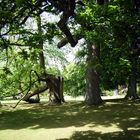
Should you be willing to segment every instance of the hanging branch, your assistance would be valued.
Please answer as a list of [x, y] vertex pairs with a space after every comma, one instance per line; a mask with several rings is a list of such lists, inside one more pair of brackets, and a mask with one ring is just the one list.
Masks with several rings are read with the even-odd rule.
[[75, 0], [68, 0], [66, 6], [67, 7], [63, 7], [63, 11], [62, 18], [61, 16], [59, 23], [58, 21], [58, 26], [61, 30], [66, 36], [68, 41], [71, 45], [73, 47], [78, 43], [76, 42], [78, 41], [74, 40], [73, 36], [67, 26], [67, 21], [68, 21], [70, 17], [74, 16], [74, 12], [76, 3]]
[[[1, 30], [5, 25], [10, 24], [16, 23], [18, 25], [23, 25], [27, 20], [30, 16], [35, 15], [33, 14], [39, 15], [43, 12], [47, 10], [46, 7], [51, 4], [51, 6], [55, 8], [60, 12], [62, 12], [62, 17], [61, 15], [60, 20], [57, 25], [60, 29], [65, 35], [68, 40], [68, 41], [71, 45], [73, 48], [77, 43], [77, 42], [74, 38], [70, 31], [70, 30], [67, 25], [68, 19], [74, 16], [74, 12], [76, 4], [76, 0], [67, 0], [63, 1], [55, 0], [47, 0], [46, 3], [42, 0], [38, 1], [37, 0], [35, 4], [34, 4], [27, 1], [23, 4], [25, 5], [19, 9], [16, 9], [18, 8], [14, 6], [14, 11], [16, 10], [18, 11], [17, 14], [8, 21], [5, 20], [2, 27], [0, 27]], [[11, 30], [11, 27], [8, 32], [0, 35], [1, 36], [8, 34]]]
[[26, 97], [31, 89], [31, 88], [35, 83], [36, 82], [39, 80], [33, 82], [32, 84], [32, 78], [31, 73], [32, 75], [32, 71], [31, 69], [30, 73], [29, 77], [30, 75], [29, 87], [25, 89], [26, 90], [19, 92], [21, 93], [27, 90], [27, 93], [20, 98], [20, 99], [13, 108], [16, 108], [17, 106], [21, 101], [22, 100]]
[[[27, 90], [26, 94], [22, 96], [13, 108], [17, 108], [16, 107], [22, 100], [26, 100], [25, 101], [31, 97], [35, 95], [43, 92], [49, 88], [47, 84], [46, 85], [39, 88], [32, 93], [29, 94], [30, 91], [32, 86], [37, 82], [43, 81], [44, 82], [50, 81], [50, 77], [43, 78], [42, 79], [40, 75], [39, 77], [39, 75], [35, 70], [31, 70], [30, 73], [30, 78], [29, 87], [27, 88], [23, 91], [22, 91], [19, 93], [18, 94], [25, 92]], [[32, 81], [32, 73], [35, 73], [36, 77], [37, 75], [37, 80], [33, 82]], [[28, 95], [30, 96], [27, 96]]]

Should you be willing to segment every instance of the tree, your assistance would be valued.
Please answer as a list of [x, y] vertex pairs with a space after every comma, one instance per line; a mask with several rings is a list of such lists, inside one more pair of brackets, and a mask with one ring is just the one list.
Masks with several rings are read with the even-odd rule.
[[132, 42], [131, 51], [130, 58], [129, 58], [131, 65], [131, 70], [129, 75], [128, 86], [128, 90], [127, 94], [125, 98], [128, 99], [126, 98], [130, 99], [128, 98], [133, 99], [137, 99], [139, 98], [137, 94], [137, 81], [138, 77], [137, 79], [138, 71], [138, 58], [140, 54], [139, 53], [140, 48], [139, 47], [140, 40], [138, 39], [137, 38], [134, 42], [133, 44]]
[[[2, 8], [0, 12], [5, 14], [6, 17], [9, 12], [10, 11], [14, 11], [13, 12], [11, 17], [7, 19], [2, 15], [1, 26], [0, 25], [1, 33], [0, 35], [3, 39], [3, 43], [5, 39], [5, 38], [9, 33], [13, 32], [13, 28], [10, 26], [15, 26], [15, 30], [19, 25], [19, 30], [24, 25], [29, 18], [36, 16], [38, 17], [44, 12], [48, 10], [48, 12], [56, 14], [58, 14], [62, 11], [62, 15], [57, 25], [67, 38], [68, 42], [72, 45], [70, 46], [74, 46], [77, 44], [67, 26], [67, 23], [68, 19], [74, 15], [75, 6], [76, 4], [75, 0], [69, 1], [57, 1], [57, 2], [52, 0], [44, 1], [36, 1], [38, 2], [33, 1], [17, 0], [16, 2], [12, 0], [11, 8], [10, 5], [6, 6], [7, 2], [1, 2], [2, 4]], [[43, 74], [38, 75], [37, 71], [33, 70], [30, 71], [30, 84], [27, 93], [23, 99], [24, 100], [31, 102], [30, 97], [38, 93], [38, 94], [49, 88], [54, 94], [55, 100], [57, 99], [58, 102], [61, 102], [61, 98], [63, 98], [61, 90], [62, 90], [61, 79], [58, 75], [58, 77], [50, 75], [45, 72], [45, 63], [43, 51], [43, 43], [41, 27], [41, 22], [40, 18], [38, 18], [38, 32], [36, 37], [39, 38], [38, 41], [38, 46], [40, 50], [39, 54], [39, 58], [41, 70], [43, 69]], [[32, 73], [37, 76], [36, 77], [38, 82], [46, 82], [47, 85], [40, 88], [33, 93], [28, 94], [29, 90], [31, 90], [32, 84], [34, 84], [35, 83], [31, 81]], [[28, 58], [28, 49], [26, 52], [23, 48], [22, 52], [26, 58], [27, 56]], [[32, 42], [35, 40], [31, 40]], [[33, 46], [31, 46], [32, 50]]]
[[97, 46], [92, 44], [94, 43], [89, 43], [89, 40], [87, 46], [88, 50], [87, 63], [88, 67], [87, 65], [87, 74], [86, 78], [88, 79], [86, 79], [87, 89], [86, 93], [85, 102], [89, 105], [97, 105], [101, 103], [102, 103], [101, 94], [100, 96], [101, 91], [100, 93], [99, 77], [99, 72], [97, 68], [97, 66], [99, 62], [99, 48], [95, 47]]
[[[10, 25], [16, 24], [14, 25], [21, 25], [25, 23], [29, 17], [36, 15], [37, 16], [41, 14], [45, 11], [47, 12], [51, 12], [55, 14], [58, 14], [62, 12], [62, 17], [61, 15], [60, 19], [58, 23], [58, 26], [62, 32], [66, 35], [68, 42], [72, 45], [70, 46], [75, 46], [77, 43], [74, 39], [70, 31], [67, 26], [67, 23], [68, 19], [74, 15], [75, 5], [76, 7], [76, 1], [74, 0], [69, 1], [66, 0], [62, 2], [62, 1], [49, 0], [45, 1], [44, 0], [38, 1], [31, 1], [19, 0], [15, 0], [17, 1], [12, 1], [11, 5], [8, 4], [8, 1], [4, 2], [4, 1], [1, 2], [2, 6], [2, 9], [0, 9], [1, 14], [2, 13], [0, 30], [4, 29], [7, 25], [7, 31], [5, 32], [1, 32], [1, 36], [3, 36], [9, 33], [14, 28]], [[12, 14], [9, 18], [8, 15], [12, 10]], [[5, 16], [8, 17], [6, 20]]]
[[[100, 85], [107, 85], [108, 80], [112, 84], [109, 84], [109, 88], [114, 88], [116, 85], [128, 82], [129, 87], [128, 90], [128, 97], [131, 96], [136, 97], [136, 85], [137, 81], [136, 76], [138, 72], [137, 70], [138, 64], [137, 62], [139, 57], [135, 51], [138, 52], [133, 43], [139, 36], [140, 31], [139, 28], [139, 1], [115, 1], [117, 0], [110, 1], [106, 0], [88, 1], [84, 0], [81, 6], [77, 5], [79, 3], [74, 0], [63, 1], [56, 1], [52, 0], [44, 1], [34, 1], [16, 0], [18, 1], [12, 1], [11, 7], [7, 1], [3, 1], [1, 10], [0, 8], [1, 16], [0, 27], [1, 31], [0, 33], [1, 39], [0, 43], [7, 52], [10, 47], [11, 41], [6, 37], [15, 33], [13, 32], [20, 32], [17, 34], [23, 36], [18, 41], [18, 46], [24, 47], [28, 46], [28, 49], [22, 48], [19, 53], [25, 58], [29, 60], [29, 56], [34, 56], [33, 53], [37, 55], [32, 61], [38, 63], [38, 58], [40, 61], [40, 65], [37, 72], [35, 69], [27, 73], [31, 76], [35, 76], [34, 80], [38, 80], [39, 85], [39, 80], [44, 84], [43, 86], [47, 89], [48, 87], [45, 83], [46, 81], [52, 90], [51, 84], [56, 83], [61, 79], [52, 76], [45, 72], [45, 64], [43, 48], [43, 44], [45, 39], [49, 40], [49, 37], [44, 35], [42, 37], [41, 25], [39, 17], [43, 12], [48, 12], [57, 15], [61, 13], [60, 19], [56, 24], [65, 36], [64, 39], [61, 34], [62, 40], [56, 45], [60, 48], [68, 43], [70, 43], [73, 48], [76, 45], [79, 39], [84, 38], [87, 45], [86, 52], [87, 50], [87, 69], [86, 82], [87, 86], [86, 99], [85, 98], [86, 103], [90, 105], [94, 104], [96, 105], [102, 102], [100, 95], [101, 90], [100, 89]], [[27, 30], [23, 28], [28, 18], [38, 16], [38, 32], [34, 34], [28, 34], [28, 36], [25, 36], [25, 31], [27, 34]], [[57, 34], [50, 32], [50, 40], [55, 36], [60, 36], [60, 33], [54, 24], [46, 24], [45, 26], [57, 29]], [[9, 72], [9, 79], [10, 77], [10, 69], [6, 67], [4, 70], [5, 73]], [[32, 79], [28, 78], [29, 83], [34, 83]], [[9, 11], [12, 11], [11, 15], [12, 16], [8, 17]], [[38, 40], [37, 48], [39, 48], [38, 51], [35, 47]], [[57, 85], [53, 88], [56, 89]], [[72, 17], [75, 20], [71, 20]], [[33, 42], [30, 45], [29, 42]], [[31, 96], [35, 94], [30, 94]], [[34, 65], [30, 64], [31, 65], [35, 67]], [[127, 71], [127, 74], [124, 72]]]
[[[116, 44], [121, 47], [117, 47], [124, 52], [123, 56], [120, 57], [128, 61], [129, 66], [127, 70], [127, 75], [123, 74], [127, 77], [125, 78], [122, 76], [121, 80], [122, 79], [124, 78], [124, 80], [122, 81], [128, 82], [128, 93], [126, 97], [134, 98], [138, 98], [136, 91], [137, 79], [136, 77], [137, 73], [137, 69], [138, 53], [138, 47], [136, 47], [135, 43], [134, 43], [137, 39], [139, 35], [139, 27], [138, 29], [139, 24], [138, 15], [139, 15], [138, 10], [139, 5], [135, 4], [135, 1], [127, 1], [129, 2], [123, 1], [119, 1], [115, 3], [118, 10], [119, 15], [118, 13], [119, 18], [114, 21], [114, 22], [110, 20], [112, 25], [113, 33], [112, 31], [114, 37], [115, 43]], [[124, 49], [120, 48], [123, 47], [126, 49]], [[137, 48], [135, 51], [135, 47]], [[116, 20], [116, 24], [115, 22]]]
[[[19, 38], [8, 40], [4, 39], [7, 41], [7, 48], [11, 48], [11, 50], [10, 55], [7, 55], [7, 59], [13, 61], [14, 59], [14, 63], [9, 63], [11, 62], [9, 60], [7, 64], [6, 65], [6, 69], [4, 70], [8, 70], [7, 66], [8, 68], [9, 66], [11, 70], [12, 68], [12, 73], [11, 80], [16, 82], [20, 87], [20, 93], [24, 93], [26, 95], [21, 99], [30, 102], [39, 102], [39, 98], [34, 100], [30, 98], [33, 97], [31, 96], [38, 95], [48, 89], [54, 94], [55, 100], [57, 102], [56, 98], [60, 103], [63, 99], [64, 102], [62, 90], [62, 78], [60, 78], [60, 76], [51, 75], [46, 72], [45, 60], [44, 55], [43, 44], [44, 46], [44, 40], [46, 40], [46, 35], [44, 35], [42, 31], [41, 18], [37, 16], [37, 24], [38, 30], [34, 32], [35, 31], [31, 32], [27, 27], [23, 26], [23, 28], [17, 29], [15, 31], [13, 35], [13, 32], [8, 36], [12, 38], [15, 33], [17, 37], [19, 34]], [[63, 59], [63, 55], [58, 52], [54, 52], [57, 53], [53, 56], [56, 56], [61, 55], [61, 60]], [[13, 88], [15, 89], [14, 93], [17, 93], [17, 89], [19, 89], [19, 87], [18, 86]], [[52, 31], [48, 30], [45, 31], [49, 31], [47, 33], [48, 37], [50, 31], [53, 37]], [[11, 81], [10, 85], [14, 85]], [[14, 79], [14, 77], [16, 77], [19, 79]], [[9, 92], [13, 93], [13, 90]], [[14, 49], [17, 48], [16, 52]], [[14, 69], [15, 71], [14, 73], [13, 71]], [[30, 92], [30, 90], [32, 91], [34, 92]], [[52, 53], [51, 51], [48, 52]], [[49, 39], [52, 40], [52, 39], [53, 38]], [[3, 51], [6, 52], [8, 51]], [[20, 85], [18, 84], [21, 83]]]
[[[85, 33], [84, 35], [83, 35], [86, 41], [87, 45], [87, 67], [86, 82], [87, 92], [86, 90], [85, 102], [89, 105], [97, 105], [101, 103], [102, 103], [101, 95], [100, 84], [99, 70], [100, 64], [100, 47], [101, 43], [100, 37], [97, 31], [100, 27], [100, 20], [98, 24], [96, 22], [101, 19], [100, 15], [102, 14], [97, 15], [99, 8], [101, 11], [101, 5], [105, 3], [104, 1], [97, 1], [97, 3], [91, 4], [94, 2], [89, 1], [86, 4], [87, 8], [84, 10], [86, 11], [82, 11], [78, 19], [78, 23], [80, 24], [82, 29]], [[94, 7], [95, 11], [91, 9], [93, 9]]]
[[65, 71], [64, 72], [64, 90], [65, 94], [72, 96], [76, 97], [75, 96], [85, 95], [86, 89], [85, 73], [87, 72], [85, 72], [86, 68], [86, 63], [81, 60], [81, 59], [80, 57], [80, 62], [75, 62], [71, 63], [67, 66]]
[[[39, 39], [37, 43], [39, 45], [37, 46], [40, 51], [39, 52], [39, 64], [42, 71], [42, 72], [39, 76], [36, 71], [36, 73], [38, 78], [39, 82], [43, 82], [47, 83], [40, 86], [42, 87], [38, 87], [38, 89], [37, 89], [29, 94], [26, 94], [26, 97], [25, 95], [23, 99], [24, 101], [33, 102], [38, 102], [39, 100], [39, 98], [38, 98], [35, 100], [29, 98], [35, 95], [38, 95], [37, 97], [39, 97], [39, 92], [40, 93], [44, 92], [45, 90], [49, 89], [51, 93], [50, 94], [51, 96], [50, 97], [49, 95], [50, 102], [59, 103], [64, 102], [63, 91], [63, 86], [62, 88], [63, 84], [62, 86], [63, 79], [59, 76], [51, 75], [46, 72], [45, 60], [44, 56], [43, 47], [44, 44], [43, 39], [43, 35], [41, 22], [41, 18], [39, 15], [37, 18], [37, 23], [38, 33]], [[51, 98], [52, 94], [53, 96], [53, 99], [51, 99], [52, 97]]]

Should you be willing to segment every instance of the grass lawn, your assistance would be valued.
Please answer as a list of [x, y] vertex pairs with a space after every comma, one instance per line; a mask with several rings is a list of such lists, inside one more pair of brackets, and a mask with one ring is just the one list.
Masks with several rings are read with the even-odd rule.
[[12, 109], [10, 106], [13, 104], [4, 104], [0, 109], [0, 140], [140, 140], [140, 105], [139, 101], [135, 102], [129, 101], [105, 102], [102, 106], [96, 106], [88, 107], [90, 106], [85, 106], [83, 102], [79, 101], [72, 101], [59, 106], [49, 106], [45, 103], [35, 104], [26, 104], [22, 103], [18, 105], [16, 109]]

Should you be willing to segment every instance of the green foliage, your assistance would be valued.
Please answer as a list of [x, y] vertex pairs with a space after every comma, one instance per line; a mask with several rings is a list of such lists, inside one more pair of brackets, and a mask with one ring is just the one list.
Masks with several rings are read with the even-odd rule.
[[131, 0], [127, 1], [123, 0], [114, 0], [110, 2], [103, 5], [98, 5], [92, 1], [85, 1], [86, 5], [84, 9], [79, 13], [77, 17], [77, 21], [81, 26], [80, 30], [82, 30], [81, 32], [87, 41], [91, 42], [99, 47], [100, 47], [100, 60], [95, 62], [90, 62], [90, 67], [94, 67], [94, 68], [98, 69], [99, 73], [100, 73], [101, 85], [104, 89], [113, 89], [118, 84], [123, 84], [127, 82], [128, 81], [128, 77], [130, 73], [131, 67], [130, 59], [131, 51], [131, 45], [134, 39], [139, 36], [140, 31], [138, 25], [140, 25], [140, 19], [139, 12], [135, 12], [134, 7], [134, 6]]
[[[37, 29], [33, 29], [32, 26], [37, 25], [33, 18], [37, 18], [36, 15], [40, 12], [37, 6], [32, 14], [30, 10], [34, 7], [27, 7], [37, 2], [34, 0], [27, 1], [23, 0], [16, 0], [11, 3], [3, 0], [1, 4], [0, 12], [1, 34], [7, 33], [7, 36], [2, 36], [2, 39], [0, 41], [0, 46], [2, 51], [0, 55], [1, 56], [0, 83], [0, 94], [12, 94], [17, 92], [20, 82], [24, 90], [30, 85], [30, 71], [33, 70], [37, 71], [40, 74], [42, 70], [39, 65], [39, 55], [42, 50], [39, 47], [40, 43], [44, 42], [45, 63], [46, 63], [47, 71], [52, 74], [63, 75], [65, 78], [65, 93], [75, 96], [84, 94], [85, 90], [85, 71], [86, 67], [85, 61], [82, 60], [87, 58], [88, 53], [86, 48], [80, 51], [76, 54], [81, 62], [79, 60], [77, 63], [71, 64], [68, 66], [66, 71], [62, 72], [65, 68], [67, 62], [62, 51], [57, 49], [55, 43], [56, 37], [61, 36], [55, 23], [49, 23], [46, 19], [41, 26], [41, 30]], [[77, 20], [68, 19], [71, 21], [69, 26], [72, 30], [78, 36], [82, 35], [82, 36], [86, 41], [97, 45], [100, 49], [100, 58], [93, 61], [89, 63], [89, 66], [94, 68], [99, 71], [100, 75], [101, 82], [101, 86], [105, 89], [112, 89], [118, 84], [122, 84], [128, 82], [128, 77], [130, 73], [131, 67], [130, 59], [131, 51], [131, 45], [134, 40], [139, 36], [140, 32], [140, 12], [136, 12], [134, 9], [134, 6], [131, 0], [111, 0], [110, 2], [103, 5], [97, 5], [95, 0], [86, 1], [88, 0], [83, 0], [85, 6], [83, 7], [78, 6], [76, 9], [76, 15], [74, 18]], [[51, 6], [47, 6], [46, 11], [50, 13], [56, 14], [60, 13], [54, 8], [53, 11]], [[32, 73], [32, 82], [36, 80], [37, 77]], [[28, 22], [34, 24], [27, 26]], [[19, 22], [23, 24], [19, 26]], [[30, 21], [26, 22], [27, 18]], [[73, 25], [77, 24], [77, 26]], [[139, 68], [139, 64], [137, 67]]]
[[67, 66], [66, 71], [64, 71], [64, 77], [65, 75], [64, 80], [65, 80], [64, 83], [64, 91], [67, 95], [74, 96], [84, 95], [85, 93], [86, 84], [85, 77], [86, 71], [85, 73], [86, 68], [86, 64], [82, 63], [77, 64], [75, 63], [71, 63], [71, 64]]
[[20, 6], [25, 3], [26, 0], [16, 0], [16, 4], [19, 6]]
[[[0, 75], [1, 80], [0, 83], [0, 95], [7, 96], [14, 95], [18, 93], [19, 93], [20, 90], [23, 90], [25, 93], [30, 87], [31, 84], [32, 86], [31, 90], [35, 88], [35, 86], [39, 85], [38, 81], [36, 84], [35, 81], [37, 81], [37, 77], [38, 78], [36, 74], [30, 71], [35, 71], [40, 75], [42, 72], [42, 70], [38, 62], [40, 50], [36, 48], [36, 49], [29, 50], [31, 49], [27, 47], [26, 48], [21, 49], [17, 48], [16, 52], [14, 49], [8, 51], [8, 62], [5, 64], [3, 60], [1, 60], [1, 64], [3, 63], [3, 65], [1, 65]], [[50, 48], [54, 48], [53, 46], [49, 46], [46, 50], [45, 54], [46, 58], [47, 72], [50, 74], [58, 75], [62, 75], [62, 71], [64, 68], [64, 64], [66, 61], [64, 58], [63, 53], [59, 51], [57, 50], [59, 49], [48, 49]], [[1, 56], [3, 57], [7, 57], [6, 55], [6, 51], [3, 51], [3, 56], [1, 52]]]
[[[15, 31], [11, 32], [7, 39], [3, 38], [4, 41], [0, 42], [2, 47], [3, 47], [2, 51], [0, 54], [1, 58], [0, 65], [1, 63], [0, 78], [1, 78], [0, 83], [0, 95], [3, 96], [8, 96], [15, 95], [21, 92], [26, 93], [29, 89], [32, 90], [36, 88], [41, 84], [36, 80], [38, 79], [37, 75], [32, 71], [34, 71], [38, 73], [38, 75], [41, 75], [43, 71], [39, 64], [40, 54], [43, 51], [45, 56], [45, 61], [46, 69], [49, 74], [60, 75], [61, 75], [62, 71], [64, 68], [65, 63], [67, 63], [63, 53], [62, 51], [55, 47], [57, 45], [51, 41], [54, 39], [52, 37], [54, 32], [50, 32], [48, 27], [46, 31], [39, 34], [37, 30], [33, 30], [28, 24], [28, 26], [24, 26], [19, 28], [16, 28]], [[44, 49], [42, 50], [40, 47], [40, 41], [42, 44], [42, 40], [44, 43]], [[35, 20], [30, 19], [30, 21], [33, 21], [35, 25], [36, 24]], [[51, 24], [49, 24], [50, 28]], [[47, 23], [46, 26], [48, 25]], [[45, 32], [48, 31], [47, 33]], [[48, 38], [47, 36], [48, 33]]]
[[[127, 101], [127, 103], [122, 101], [115, 102], [111, 101], [113, 102], [108, 102], [99, 107], [95, 106], [90, 107], [81, 102], [68, 102], [60, 106], [50, 106], [46, 104], [33, 104], [35, 105], [22, 104], [17, 108], [13, 110], [9, 105], [0, 107], [0, 114], [1, 122], [0, 120], [1, 139], [4, 140], [13, 138], [17, 140], [24, 140], [28, 138], [31, 140], [35, 140], [40, 139], [40, 140], [51, 139], [51, 138], [55, 139], [84, 140], [94, 139], [103, 140], [113, 140], [111, 139], [120, 140], [139, 140], [139, 110], [140, 106], [139, 101], [131, 102], [133, 101]], [[14, 131], [18, 129], [20, 131]], [[16, 126], [15, 124], [16, 121]], [[7, 133], [8, 130], [8, 135]], [[55, 131], [55, 136], [54, 134]]]

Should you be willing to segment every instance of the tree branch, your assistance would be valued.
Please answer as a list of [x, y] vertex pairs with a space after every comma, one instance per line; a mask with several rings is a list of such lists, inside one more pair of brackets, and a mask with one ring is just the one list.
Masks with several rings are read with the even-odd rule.
[[[61, 48], [70, 42], [68, 40], [67, 38], [63, 38], [57, 45], [58, 48]], [[81, 35], [74, 35], [76, 43], [77, 42], [79, 42], [77, 41], [83, 38], [83, 36]]]

